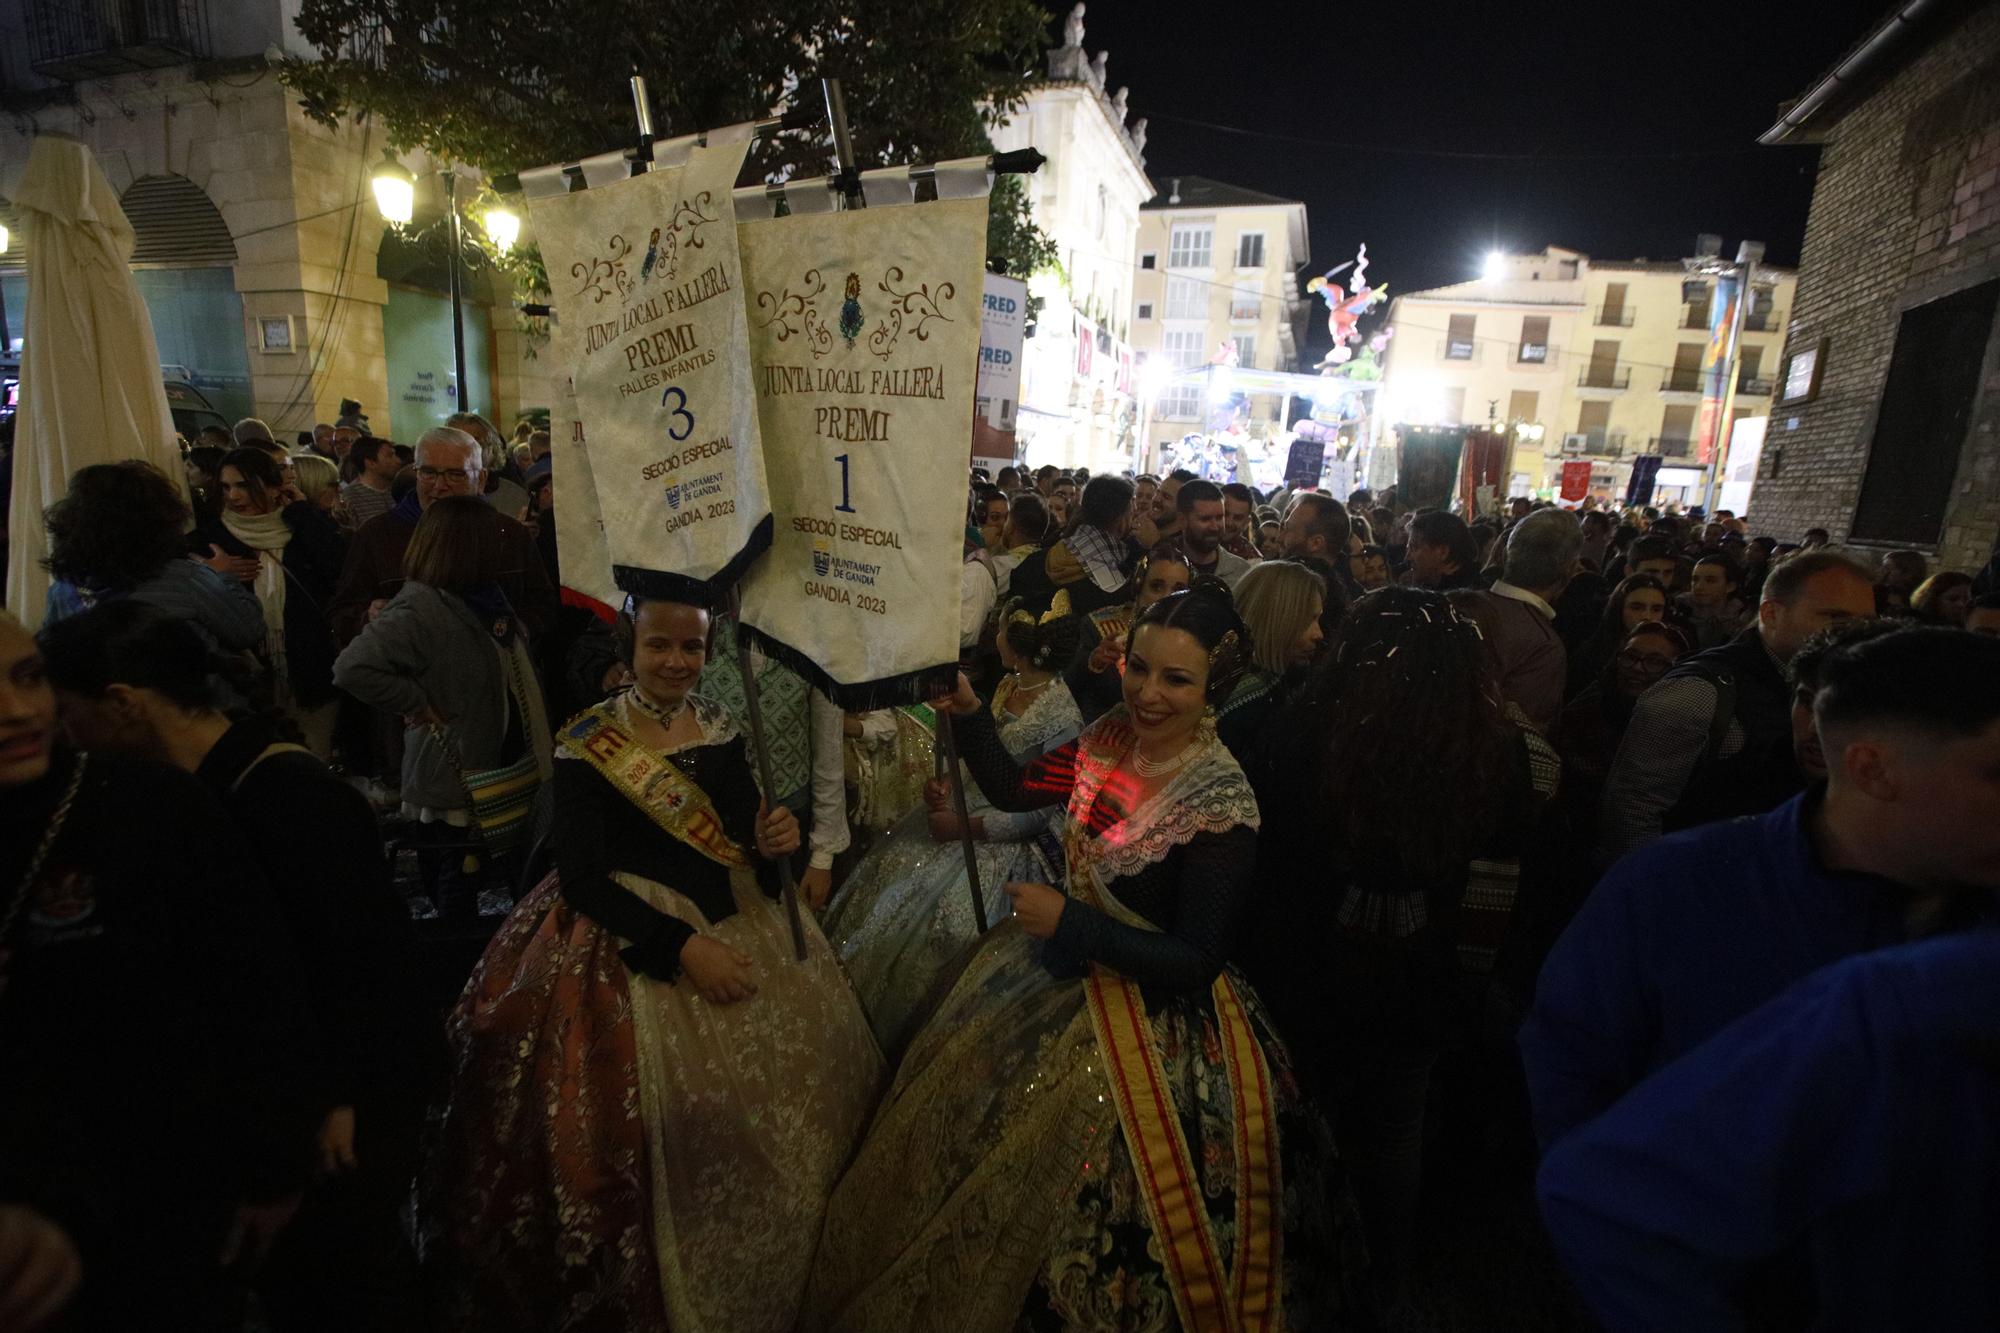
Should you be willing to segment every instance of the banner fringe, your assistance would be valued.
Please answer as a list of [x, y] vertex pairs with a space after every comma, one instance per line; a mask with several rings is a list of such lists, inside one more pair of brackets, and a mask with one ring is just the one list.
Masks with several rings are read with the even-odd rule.
[[807, 654], [740, 620], [737, 629], [763, 654], [789, 668], [842, 709], [855, 713], [928, 702], [955, 691], [960, 665], [955, 661], [894, 676], [851, 684], [837, 682]]
[[717, 573], [705, 580], [682, 574], [623, 565], [613, 565], [613, 580], [623, 592], [651, 600], [677, 601], [706, 607], [715, 613], [727, 607], [729, 590], [746, 574], [750, 566], [772, 546], [774, 534], [774, 517], [767, 513], [751, 532], [748, 543]]

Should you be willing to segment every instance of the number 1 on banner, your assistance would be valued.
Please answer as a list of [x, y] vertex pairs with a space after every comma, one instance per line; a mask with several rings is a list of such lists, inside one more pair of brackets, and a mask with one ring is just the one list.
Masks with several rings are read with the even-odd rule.
[[836, 456], [835, 461], [840, 465], [842, 477], [842, 501], [836, 508], [836, 512], [852, 513], [856, 512], [849, 502], [851, 497], [849, 484], [850, 478], [850, 455], [845, 454]]

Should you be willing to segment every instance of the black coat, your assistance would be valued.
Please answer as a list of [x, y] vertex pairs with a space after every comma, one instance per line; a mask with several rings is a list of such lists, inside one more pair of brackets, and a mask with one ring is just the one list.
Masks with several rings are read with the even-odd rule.
[[[197, 1310], [222, 1279], [213, 1261], [234, 1202], [279, 1198], [304, 1186], [318, 1106], [303, 1084], [303, 1009], [287, 935], [260, 872], [218, 801], [191, 776], [165, 767], [92, 756], [76, 799], [4, 942], [11, 955], [0, 999], [0, 1198], [33, 1206], [67, 1229], [83, 1256], [84, 1284], [67, 1328], [204, 1328]], [[59, 751], [48, 778], [0, 793], [0, 885], [20, 885], [77, 762]]]
[[[347, 541], [334, 522], [309, 501], [296, 501], [282, 512], [292, 535], [281, 556], [288, 583], [285, 604], [285, 637], [289, 682], [294, 697], [301, 706], [312, 707], [335, 698], [332, 671], [336, 650], [330, 624], [331, 604], [345, 558]], [[237, 557], [254, 556], [258, 553], [233, 535], [219, 516], [200, 522], [189, 537], [190, 550], [204, 557], [212, 546]]]

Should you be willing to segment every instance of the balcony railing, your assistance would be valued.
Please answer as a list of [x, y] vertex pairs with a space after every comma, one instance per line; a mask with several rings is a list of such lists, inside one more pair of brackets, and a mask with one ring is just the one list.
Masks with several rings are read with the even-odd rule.
[[1480, 344], [1472, 338], [1460, 339], [1449, 337], [1439, 342], [1438, 359], [1474, 363], [1480, 361]]
[[1662, 436], [1652, 438], [1649, 442], [1649, 452], [1657, 453], [1665, 457], [1676, 458], [1692, 456], [1694, 449], [1694, 441], [1689, 437], [1670, 437]]
[[1591, 365], [1583, 368], [1577, 380], [1577, 387], [1612, 390], [1622, 390], [1629, 387], [1631, 372], [1629, 368], [1620, 369], [1614, 366]]
[[171, 66], [206, 56], [208, 43], [206, 0], [26, 0], [25, 11], [30, 67], [47, 78], [68, 81]]
[[1750, 375], [1740, 375], [1737, 382], [1737, 392], [1743, 395], [1768, 397], [1772, 394], [1774, 385], [1771, 380]]
[[1517, 346], [1517, 361], [1524, 364], [1545, 365], [1549, 359], [1549, 346], [1545, 343], [1522, 343]]
[[1261, 314], [1261, 303], [1255, 299], [1247, 300], [1231, 299], [1229, 314], [1231, 321], [1257, 321]]
[[1683, 330], [1708, 330], [1710, 326], [1710, 313], [1709, 302], [1684, 304], [1682, 311], [1682, 317], [1679, 327]]
[[1581, 456], [1609, 459], [1621, 458], [1626, 451], [1627, 437], [1623, 432], [1607, 432], [1594, 430], [1577, 433], [1584, 437], [1580, 447], [1572, 447], [1573, 436], [1565, 440], [1564, 454], [1574, 457]]
[[1594, 323], [1598, 326], [1628, 328], [1633, 325], [1634, 313], [1630, 307], [1614, 307], [1604, 306], [1596, 309]]
[[1698, 369], [1677, 369], [1666, 371], [1662, 377], [1661, 392], [1701, 392], [1703, 388], [1703, 372]]
[[1765, 311], [1760, 310], [1746, 314], [1744, 325], [1745, 331], [1756, 332], [1780, 332], [1784, 326], [1784, 312], [1775, 310]]

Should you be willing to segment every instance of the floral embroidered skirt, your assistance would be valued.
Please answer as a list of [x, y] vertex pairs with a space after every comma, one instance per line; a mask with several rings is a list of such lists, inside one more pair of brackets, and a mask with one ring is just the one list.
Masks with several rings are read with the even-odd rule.
[[921, 808], [910, 813], [862, 859], [842, 885], [825, 918], [825, 930], [847, 970], [882, 1049], [894, 1059], [902, 1052], [951, 982], [983, 929], [1008, 918], [1011, 903], [1001, 886], [1015, 880], [1061, 885], [1060, 856], [1051, 854], [1041, 838], [1009, 842], [978, 841], [974, 846], [988, 921], [975, 923], [962, 847], [958, 842], [938, 843], [930, 837], [927, 811]]
[[[909, 1050], [864, 1146], [832, 1200], [802, 1328], [864, 1333], [890, 1329], [1001, 1333], [1012, 1329], [1173, 1333], [1181, 1325], [1110, 1090], [1080, 980], [1057, 976], [1042, 965], [1040, 949], [1011, 921], [993, 930]], [[1282, 1172], [1282, 1328], [1296, 1332], [1356, 1326], [1364, 1309], [1362, 1233], [1325, 1122], [1303, 1101], [1285, 1053], [1252, 991], [1237, 985], [1272, 1076]], [[1200, 1181], [1202, 1200], [1228, 1263], [1236, 1238], [1234, 1101], [1211, 997], [1177, 995], [1148, 1006], [1147, 1019]]]
[[785, 1333], [798, 1317], [827, 1198], [861, 1138], [885, 1075], [881, 1057], [825, 939], [808, 919], [808, 960], [795, 962], [784, 912], [738, 875], [735, 915], [711, 925], [685, 897], [651, 882], [621, 876], [626, 888], [754, 958], [759, 994], [737, 1005], [711, 1005], [686, 984], [671, 985], [630, 973], [617, 954], [623, 941], [568, 907], [553, 876], [520, 902], [491, 943], [448, 1024], [456, 1066], [442, 1142], [425, 1182], [426, 1256], [439, 1271], [445, 1327], [462, 1330]]

